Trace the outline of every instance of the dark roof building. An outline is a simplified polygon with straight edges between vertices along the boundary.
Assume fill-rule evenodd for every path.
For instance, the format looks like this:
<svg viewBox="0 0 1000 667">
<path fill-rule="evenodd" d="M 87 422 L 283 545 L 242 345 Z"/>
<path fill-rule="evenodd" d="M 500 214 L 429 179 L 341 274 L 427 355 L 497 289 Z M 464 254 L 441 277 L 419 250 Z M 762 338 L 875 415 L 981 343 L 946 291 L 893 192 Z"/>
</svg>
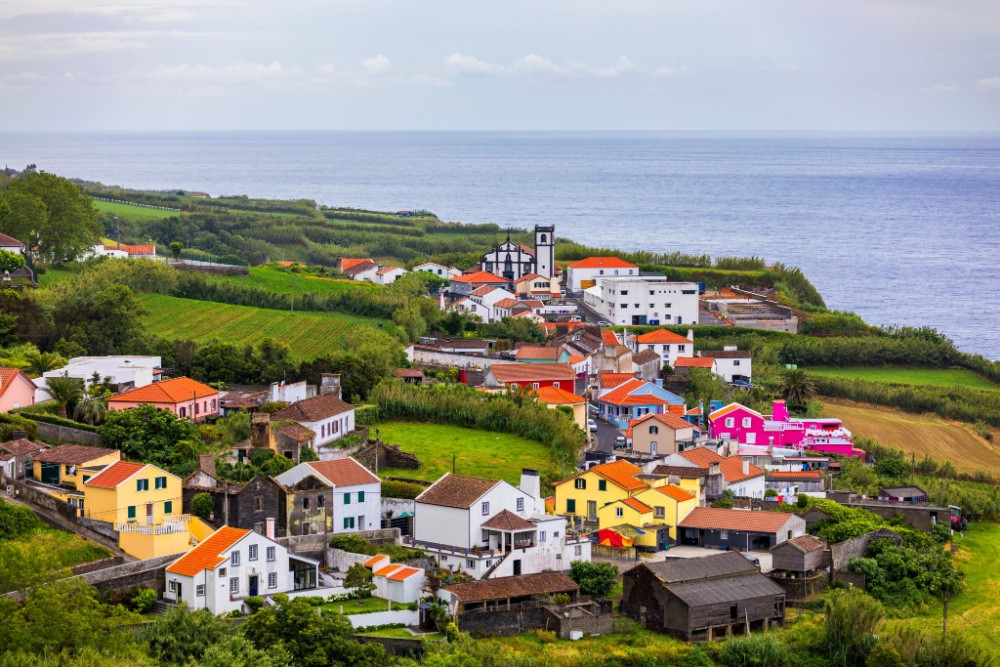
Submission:
<svg viewBox="0 0 1000 667">
<path fill-rule="evenodd" d="M 272 421 L 292 420 L 297 422 L 314 423 L 350 411 L 354 409 L 352 405 L 333 395 L 320 395 L 295 402 L 271 416 Z"/>
<path fill-rule="evenodd" d="M 446 473 L 443 477 L 417 496 L 416 502 L 460 509 L 467 509 L 500 482 L 493 480 L 457 475 Z"/>
<path fill-rule="evenodd" d="M 679 524 L 681 544 L 733 549 L 743 551 L 767 549 L 788 539 L 805 534 L 805 519 L 790 513 L 697 507 Z"/>
<path fill-rule="evenodd" d="M 504 606 L 524 601 L 535 596 L 552 595 L 563 593 L 576 595 L 580 587 L 566 575 L 560 572 L 544 572 L 532 574 L 471 581 L 462 583 L 446 585 L 441 589 L 447 592 L 457 604 L 458 611 L 493 605 Z"/>
<path fill-rule="evenodd" d="M 700 558 L 682 559 L 643 564 L 623 575 L 623 595 L 620 610 L 650 629 L 687 641 L 709 640 L 754 630 L 766 630 L 771 624 L 784 622 L 785 595 L 782 588 L 760 573 L 756 566 L 737 553 L 729 552 Z"/>
</svg>

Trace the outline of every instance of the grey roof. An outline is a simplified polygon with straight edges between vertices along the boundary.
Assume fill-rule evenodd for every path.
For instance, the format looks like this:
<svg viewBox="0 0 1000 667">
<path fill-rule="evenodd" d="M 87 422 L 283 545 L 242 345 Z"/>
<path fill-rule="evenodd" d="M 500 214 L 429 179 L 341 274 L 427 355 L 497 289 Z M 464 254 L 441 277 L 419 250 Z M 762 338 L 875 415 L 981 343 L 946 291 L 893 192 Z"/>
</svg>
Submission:
<svg viewBox="0 0 1000 667">
<path fill-rule="evenodd" d="M 657 563 L 650 563 L 646 566 L 662 581 L 669 584 L 727 576 L 758 572 L 757 567 L 746 558 L 736 552 L 725 552 L 720 554 L 702 557 L 692 558 L 675 559 Z"/>
<path fill-rule="evenodd" d="M 673 584 L 667 586 L 670 592 L 690 606 L 700 606 L 712 604 L 740 602 L 760 597 L 780 595 L 784 596 L 784 590 L 764 575 L 755 572 L 741 576 Z M 736 555 L 745 561 L 742 556 Z"/>
<path fill-rule="evenodd" d="M 915 486 L 903 486 L 899 487 L 881 487 L 879 492 L 884 492 L 885 495 L 896 497 L 911 497 L 928 496 L 927 492 Z"/>
</svg>

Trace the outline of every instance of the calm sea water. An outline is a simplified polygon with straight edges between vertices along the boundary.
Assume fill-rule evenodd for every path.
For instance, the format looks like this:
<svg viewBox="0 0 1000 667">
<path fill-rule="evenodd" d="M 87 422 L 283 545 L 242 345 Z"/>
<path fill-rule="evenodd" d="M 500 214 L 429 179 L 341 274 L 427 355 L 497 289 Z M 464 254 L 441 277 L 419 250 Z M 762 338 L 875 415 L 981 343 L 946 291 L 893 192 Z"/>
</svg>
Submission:
<svg viewBox="0 0 1000 667">
<path fill-rule="evenodd" d="M 932 325 L 953 338 L 961 349 L 1000 359 L 1000 135 L 850 135 L 634 133 L 420 133 L 256 132 L 252 133 L 117 133 L 59 134 L 0 133 L 0 160 L 19 169 L 29 162 L 62 175 L 145 189 L 177 188 L 280 198 L 310 198 L 326 204 L 379 209 L 430 209 L 444 219 L 525 227 L 540 223 L 555 224 L 559 235 L 592 245 L 716 255 L 755 255 L 803 268 L 832 308 L 856 311 L 873 324 Z"/>
</svg>

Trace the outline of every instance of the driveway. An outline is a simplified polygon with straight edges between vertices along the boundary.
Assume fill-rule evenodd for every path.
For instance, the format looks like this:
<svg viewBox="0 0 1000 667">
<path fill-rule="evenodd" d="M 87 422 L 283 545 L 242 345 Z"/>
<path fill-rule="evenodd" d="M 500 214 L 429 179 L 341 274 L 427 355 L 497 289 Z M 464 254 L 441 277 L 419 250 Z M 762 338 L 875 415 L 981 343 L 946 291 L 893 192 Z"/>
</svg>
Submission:
<svg viewBox="0 0 1000 667">
<path fill-rule="evenodd" d="M 614 453 L 613 447 L 616 438 L 625 434 L 611 423 L 599 417 L 592 415 L 591 417 L 596 421 L 597 427 L 597 432 L 593 434 L 591 451 L 596 451 L 608 454 Z"/>
</svg>

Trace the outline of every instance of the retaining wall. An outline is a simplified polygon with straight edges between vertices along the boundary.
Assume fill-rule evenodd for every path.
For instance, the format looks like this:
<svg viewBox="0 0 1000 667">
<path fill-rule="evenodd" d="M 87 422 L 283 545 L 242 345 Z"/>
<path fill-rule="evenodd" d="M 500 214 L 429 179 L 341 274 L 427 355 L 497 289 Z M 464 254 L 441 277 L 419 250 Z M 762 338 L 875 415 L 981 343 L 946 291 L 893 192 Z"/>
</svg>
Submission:
<svg viewBox="0 0 1000 667">
<path fill-rule="evenodd" d="M 60 442 L 65 442 L 83 444 L 98 447 L 102 445 L 102 437 L 97 433 L 49 423 L 41 421 L 36 422 L 40 436 Z M 23 415 L 30 419 L 30 413 Z"/>
<path fill-rule="evenodd" d="M 354 628 L 399 623 L 403 623 L 407 625 L 417 625 L 419 622 L 419 611 L 405 609 L 397 610 L 362 614 L 346 615 L 346 617 L 352 624 Z"/>
</svg>

